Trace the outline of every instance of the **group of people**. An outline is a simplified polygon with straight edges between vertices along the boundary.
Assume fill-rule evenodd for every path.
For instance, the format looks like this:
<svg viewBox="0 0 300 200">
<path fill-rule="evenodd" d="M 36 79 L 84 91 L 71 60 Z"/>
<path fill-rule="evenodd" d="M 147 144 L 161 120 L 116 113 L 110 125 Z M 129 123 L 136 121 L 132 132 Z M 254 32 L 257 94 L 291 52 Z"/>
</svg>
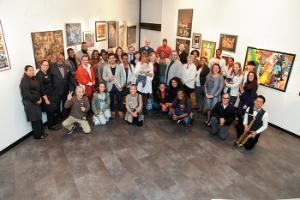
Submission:
<svg viewBox="0 0 300 200">
<path fill-rule="evenodd" d="M 145 114 L 151 109 L 155 109 L 168 116 L 177 123 L 189 128 L 192 124 L 193 118 L 193 104 L 197 106 L 198 112 L 207 114 L 205 125 L 210 127 L 210 134 L 225 140 L 228 136 L 228 127 L 237 118 L 238 122 L 236 126 L 238 139 L 245 132 L 249 132 L 249 138 L 244 146 L 247 150 L 254 147 L 261 133 L 267 128 L 268 120 L 268 115 L 262 107 L 265 102 L 265 97 L 257 95 L 258 79 L 255 70 L 255 62 L 249 60 L 244 71 L 242 65 L 231 57 L 226 62 L 222 57 L 222 50 L 217 48 L 215 57 L 208 61 L 206 57 L 200 57 L 198 50 L 194 50 L 189 54 L 185 51 L 185 44 L 180 44 L 177 50 L 172 50 L 165 38 L 156 50 L 150 47 L 150 41 L 146 40 L 145 45 L 135 52 L 135 46 L 129 46 L 127 53 L 120 47 L 101 51 L 95 50 L 89 53 L 87 43 L 82 42 L 80 51 L 76 52 L 71 48 L 67 49 L 68 56 L 66 60 L 63 53 L 59 53 L 55 63 L 50 63 L 46 60 L 41 61 L 37 74 L 32 66 L 26 64 L 24 75 L 20 84 L 22 99 L 27 119 L 32 125 L 34 138 L 41 139 L 48 137 L 43 128 L 42 112 L 46 112 L 48 129 L 57 130 L 61 128 L 61 124 L 71 135 L 79 123 L 84 133 L 90 133 L 91 129 L 88 120 L 90 116 L 95 126 L 105 125 L 112 118 L 123 118 L 130 124 L 142 126 Z M 197 101 L 192 103 L 191 97 L 194 93 Z M 235 106 L 238 98 L 239 100 L 237 108 Z"/>
</svg>

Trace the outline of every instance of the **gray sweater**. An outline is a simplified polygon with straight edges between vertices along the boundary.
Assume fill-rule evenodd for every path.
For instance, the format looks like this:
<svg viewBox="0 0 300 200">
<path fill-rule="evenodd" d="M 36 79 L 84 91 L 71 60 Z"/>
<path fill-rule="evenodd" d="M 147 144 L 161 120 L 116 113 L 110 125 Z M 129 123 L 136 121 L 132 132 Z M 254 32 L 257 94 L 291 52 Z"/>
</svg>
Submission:
<svg viewBox="0 0 300 200">
<path fill-rule="evenodd" d="M 211 75 L 213 74 L 209 74 L 206 78 L 205 86 L 204 84 L 206 94 L 213 95 L 215 97 L 219 97 L 224 87 L 224 79 L 222 75 L 216 76 Z"/>
</svg>

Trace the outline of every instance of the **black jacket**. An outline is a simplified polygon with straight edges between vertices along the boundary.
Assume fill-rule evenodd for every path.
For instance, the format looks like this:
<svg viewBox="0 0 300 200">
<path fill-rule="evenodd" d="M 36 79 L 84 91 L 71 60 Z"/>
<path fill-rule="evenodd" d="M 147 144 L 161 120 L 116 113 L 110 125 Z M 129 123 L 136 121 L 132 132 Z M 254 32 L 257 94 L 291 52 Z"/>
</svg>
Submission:
<svg viewBox="0 0 300 200">
<path fill-rule="evenodd" d="M 233 105 L 229 103 L 229 104 L 224 110 L 224 108 L 221 101 L 220 101 L 216 103 L 212 110 L 212 116 L 216 117 L 217 119 L 222 118 L 226 119 L 225 120 L 224 126 L 225 125 L 229 126 L 234 119 L 235 117 L 235 109 Z"/>
<path fill-rule="evenodd" d="M 71 76 L 70 69 L 69 65 L 65 64 L 63 64 L 64 72 L 64 78 L 61 74 L 57 63 L 52 63 L 50 66 L 49 70 L 49 74 L 51 77 L 53 89 L 53 94 L 59 96 L 67 95 L 69 90 L 71 90 L 74 88 L 71 88 Z"/>
<path fill-rule="evenodd" d="M 208 66 L 206 65 L 205 64 L 202 68 L 199 78 L 200 78 L 200 83 L 202 87 L 204 85 L 206 80 L 206 76 L 209 74 L 210 70 Z"/>
<path fill-rule="evenodd" d="M 187 62 L 188 53 L 186 53 L 185 51 L 183 52 L 179 55 L 180 60 L 182 64 L 186 64 Z"/>
</svg>

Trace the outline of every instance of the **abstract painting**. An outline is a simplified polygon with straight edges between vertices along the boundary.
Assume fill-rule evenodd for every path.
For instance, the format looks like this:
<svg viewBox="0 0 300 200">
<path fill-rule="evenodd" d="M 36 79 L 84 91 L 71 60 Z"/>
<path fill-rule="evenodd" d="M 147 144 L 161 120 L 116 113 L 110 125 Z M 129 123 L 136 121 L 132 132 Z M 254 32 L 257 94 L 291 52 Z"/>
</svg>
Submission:
<svg viewBox="0 0 300 200">
<path fill-rule="evenodd" d="M 61 30 L 57 30 L 59 31 L 55 31 L 39 32 L 31 33 L 33 48 L 36 67 L 38 67 L 41 61 L 45 59 L 49 61 L 50 62 L 56 62 L 56 60 L 58 53 L 62 52 L 63 54 L 64 50 L 63 35 L 63 31 Z"/>
<path fill-rule="evenodd" d="M 109 21 L 108 24 L 108 48 L 113 48 L 117 47 L 117 22 L 115 21 Z"/>
<path fill-rule="evenodd" d="M 201 33 L 193 33 L 192 38 L 192 48 L 199 49 L 200 49 L 201 41 Z"/>
<path fill-rule="evenodd" d="M 0 22 L 0 71 L 2 71 L 10 69 L 11 67 L 8 54 L 5 41 L 4 34 L 2 27 L 1 20 Z"/>
<path fill-rule="evenodd" d="M 136 42 L 136 26 L 128 26 L 127 29 L 127 46 L 132 45 L 134 45 Z"/>
<path fill-rule="evenodd" d="M 106 40 L 107 25 L 106 21 L 96 21 L 95 24 L 95 32 L 96 42 L 104 40 Z"/>
<path fill-rule="evenodd" d="M 127 32 L 126 34 L 127 29 L 126 22 L 119 22 L 119 29 L 118 46 L 124 49 L 126 49 L 126 44 Z"/>
<path fill-rule="evenodd" d="M 220 35 L 219 48 L 225 51 L 234 52 L 236 51 L 236 48 L 238 36 L 237 35 L 221 34 Z"/>
<path fill-rule="evenodd" d="M 201 52 L 201 56 L 204 57 L 206 57 L 208 61 L 212 58 L 214 57 L 215 53 L 216 46 L 216 42 L 204 40 L 202 40 Z"/>
<path fill-rule="evenodd" d="M 176 50 L 178 51 L 179 50 L 179 46 L 180 44 L 184 44 L 185 45 L 185 49 L 186 53 L 189 53 L 190 49 L 190 40 L 183 39 L 177 38 L 176 41 Z"/>
<path fill-rule="evenodd" d="M 80 44 L 81 42 L 81 24 L 79 23 L 67 23 L 66 26 L 66 32 L 67 46 L 71 46 Z"/>
<path fill-rule="evenodd" d="M 185 37 L 190 38 L 191 36 L 192 25 L 193 13 L 193 9 L 179 9 L 178 12 L 177 30 L 177 36 L 181 37 Z"/>
<path fill-rule="evenodd" d="M 255 48 L 253 47 L 248 47 L 246 56 L 245 61 L 245 65 L 249 61 L 255 61 L 256 65 L 256 71 L 258 75 L 260 84 L 265 86 L 285 92 L 291 72 L 296 55 L 294 54 L 275 51 Z"/>
<path fill-rule="evenodd" d="M 83 41 L 87 43 L 88 47 L 93 47 L 95 46 L 94 37 L 94 33 L 90 31 L 88 32 L 83 32 Z"/>
</svg>

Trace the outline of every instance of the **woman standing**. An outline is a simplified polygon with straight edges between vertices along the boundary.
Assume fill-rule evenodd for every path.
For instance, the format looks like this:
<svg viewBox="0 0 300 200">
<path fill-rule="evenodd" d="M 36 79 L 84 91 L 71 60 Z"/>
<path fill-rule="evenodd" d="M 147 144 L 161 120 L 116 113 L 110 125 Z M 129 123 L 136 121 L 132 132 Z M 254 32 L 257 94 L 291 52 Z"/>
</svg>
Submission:
<svg viewBox="0 0 300 200">
<path fill-rule="evenodd" d="M 115 52 L 116 62 L 117 64 L 121 64 L 122 63 L 122 59 L 123 49 L 121 47 L 117 47 L 116 51 Z"/>
<path fill-rule="evenodd" d="M 233 64 L 233 69 L 232 73 L 227 75 L 225 79 L 225 84 L 224 93 L 229 93 L 230 95 L 230 102 L 233 106 L 236 102 L 237 98 L 239 94 L 239 90 L 240 86 L 241 85 L 243 80 L 243 76 L 242 72 L 241 63 L 237 62 Z"/>
<path fill-rule="evenodd" d="M 185 95 L 186 94 L 190 99 L 190 94 L 194 91 L 195 85 L 195 81 L 197 70 L 196 65 L 194 63 L 194 56 L 190 55 L 187 59 L 187 65 L 186 63 L 183 67 L 183 73 L 182 80 L 184 84 Z"/>
<path fill-rule="evenodd" d="M 150 56 L 150 63 L 152 63 L 153 67 L 153 71 L 154 77 L 153 75 L 152 85 L 153 93 L 155 94 L 158 89 L 160 82 L 159 74 L 160 76 L 159 71 L 159 65 L 157 61 L 157 57 L 155 52 L 151 52 L 149 58 Z"/>
<path fill-rule="evenodd" d="M 101 58 L 98 50 L 93 50 L 91 57 L 91 61 L 90 62 L 93 69 L 95 73 L 96 77 L 96 83 L 102 82 L 103 80 L 102 81 L 103 66 L 101 62 Z"/>
<path fill-rule="evenodd" d="M 141 59 L 141 53 L 138 51 L 137 50 L 134 54 L 134 59 L 129 63 L 132 64 L 135 68 L 137 64 L 140 63 Z"/>
<path fill-rule="evenodd" d="M 42 119 L 41 105 L 42 101 L 40 90 L 40 86 L 39 81 L 35 79 L 34 72 L 35 74 L 34 69 L 31 65 L 26 65 L 24 69 L 25 72 L 20 84 L 20 88 L 21 92 L 22 100 L 24 107 L 27 119 L 27 121 L 30 121 L 33 130 L 34 138 L 37 139 L 43 139 L 48 136 L 44 133 Z"/>
<path fill-rule="evenodd" d="M 210 125 L 211 113 L 211 111 L 214 106 L 220 99 L 221 91 L 223 90 L 224 86 L 224 80 L 220 65 L 217 63 L 216 63 L 212 65 L 211 73 L 207 76 L 206 81 L 204 86 L 205 90 L 206 102 L 206 106 L 208 110 L 207 115 L 207 119 L 205 123 L 208 127 Z"/>
<path fill-rule="evenodd" d="M 57 125 L 56 126 L 55 117 L 55 112 L 57 108 L 57 100 L 54 95 L 53 92 L 52 82 L 51 77 L 48 72 L 49 66 L 49 64 L 47 60 L 43 60 L 40 65 L 40 69 L 36 75 L 36 78 L 39 82 L 41 89 L 42 102 L 41 107 L 43 112 L 46 112 L 47 116 L 47 126 L 49 130 L 57 130 L 61 128 Z"/>
</svg>

